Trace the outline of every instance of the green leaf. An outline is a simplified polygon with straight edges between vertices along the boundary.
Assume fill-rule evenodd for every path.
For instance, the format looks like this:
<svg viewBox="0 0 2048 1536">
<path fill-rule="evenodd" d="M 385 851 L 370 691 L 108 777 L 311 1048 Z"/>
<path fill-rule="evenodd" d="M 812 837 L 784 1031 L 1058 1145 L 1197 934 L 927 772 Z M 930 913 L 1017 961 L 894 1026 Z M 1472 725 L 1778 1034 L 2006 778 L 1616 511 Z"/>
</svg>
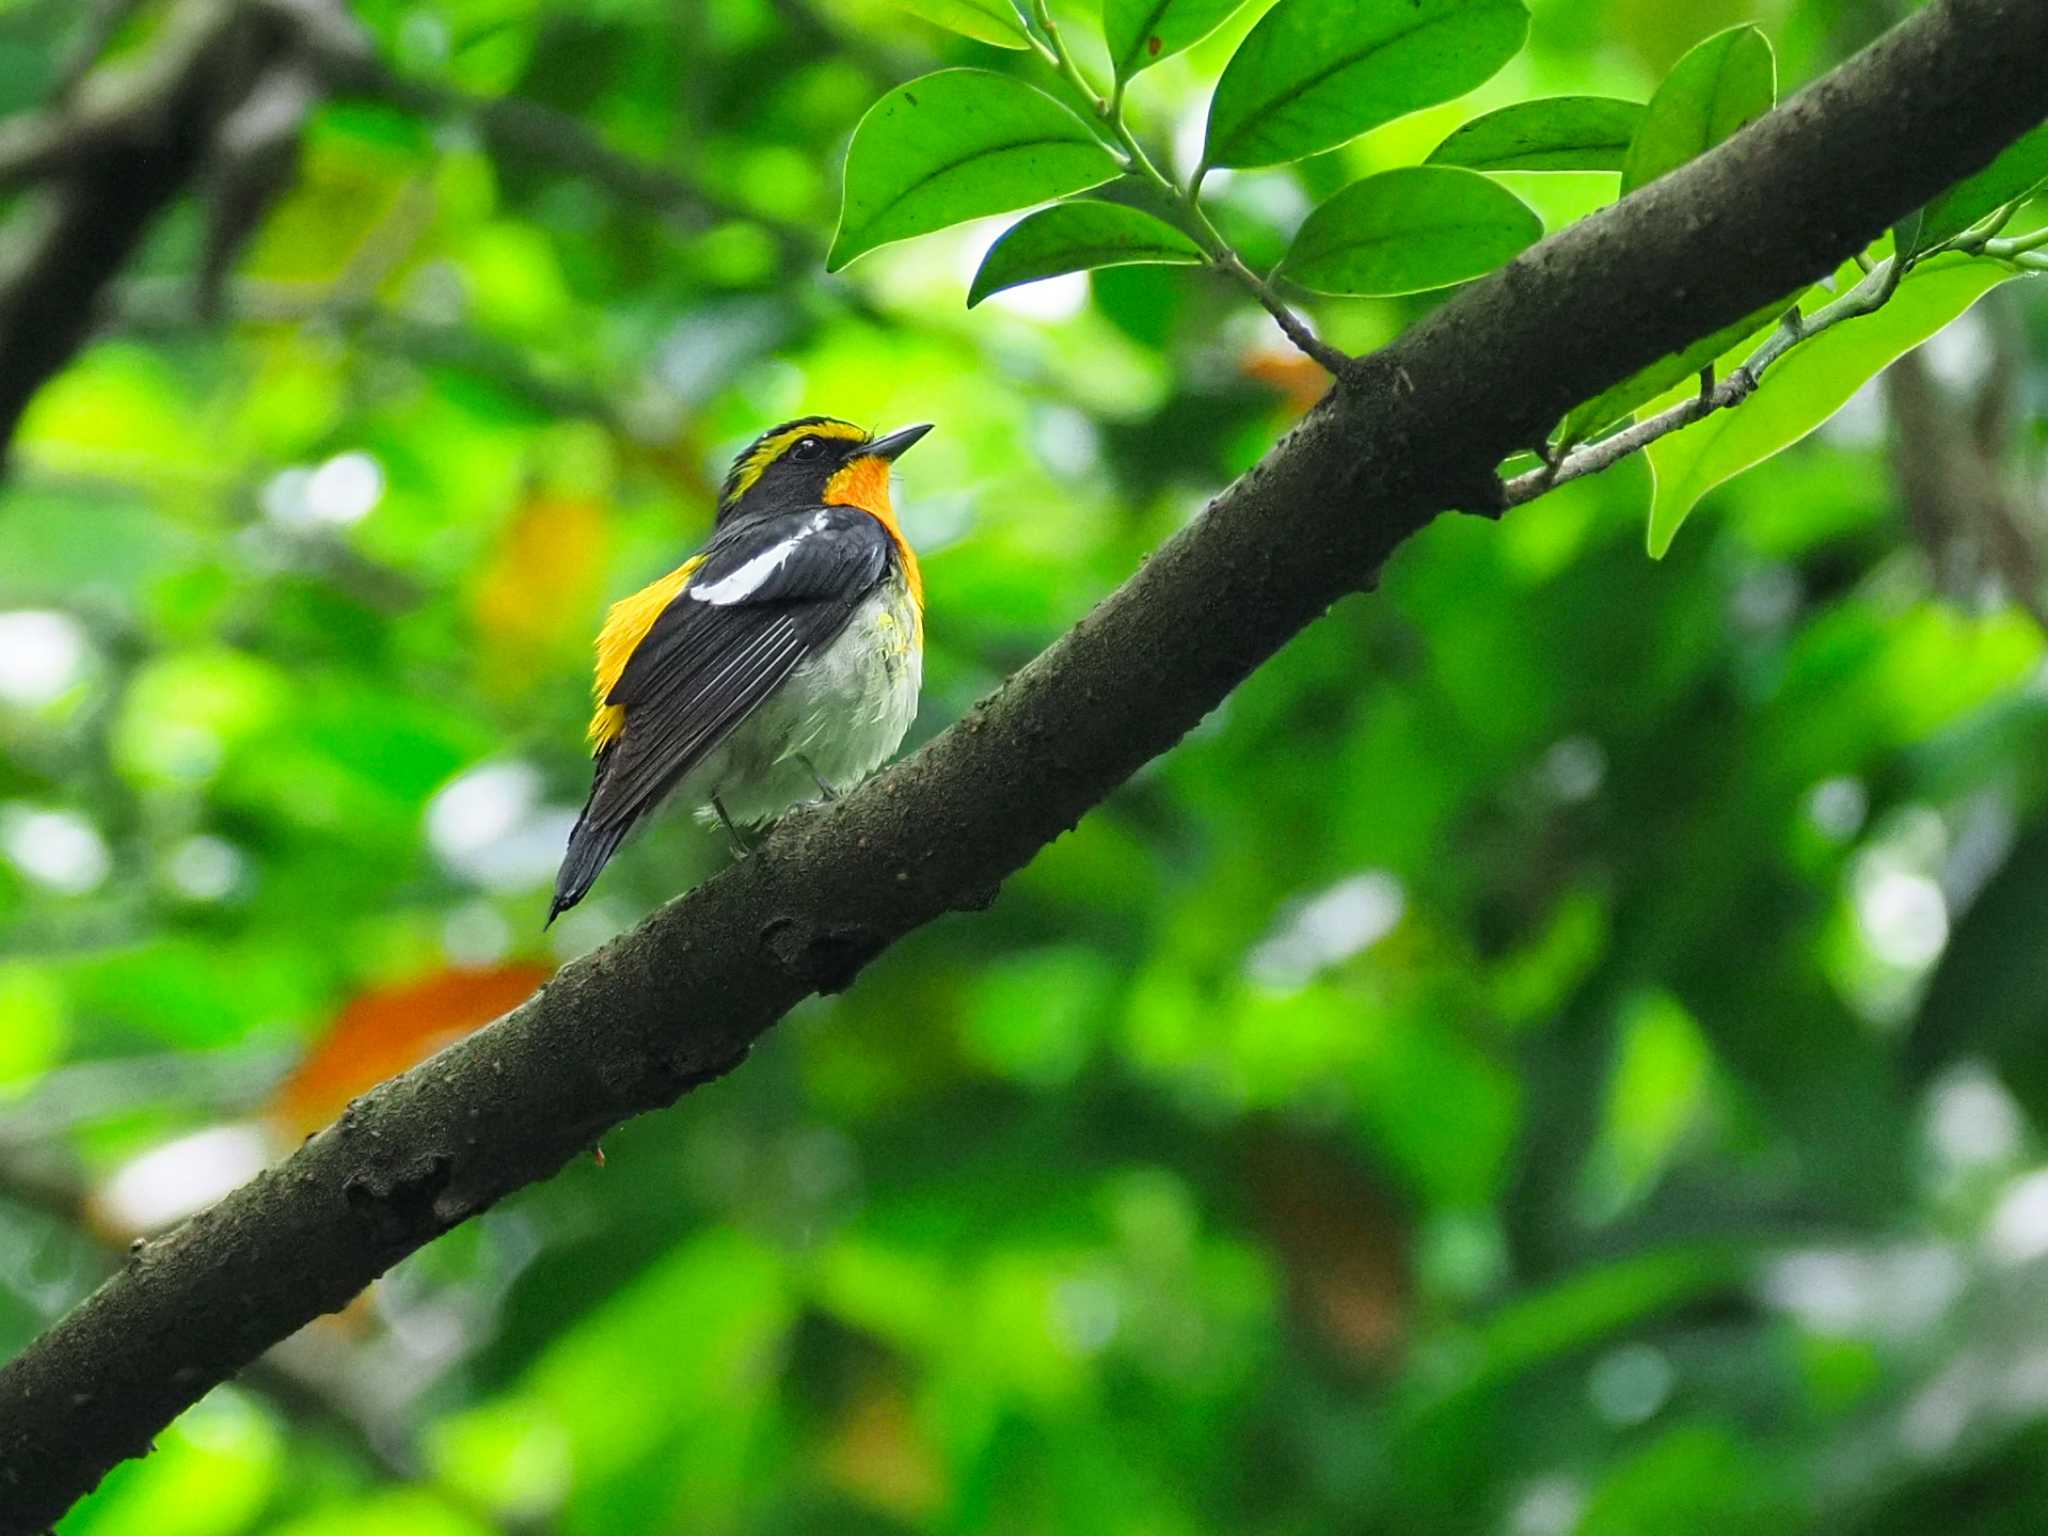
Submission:
<svg viewBox="0 0 2048 1536">
<path fill-rule="evenodd" d="M 1613 98 L 1590 96 L 1566 96 L 1525 101 L 1482 115 L 1453 132 L 1427 157 L 1427 164 L 1463 167 L 1481 171 L 1618 171 L 1646 109 L 1641 104 Z"/>
<path fill-rule="evenodd" d="M 1498 1382 L 1583 1348 L 1659 1314 L 1741 1285 L 1746 1260 L 1737 1246 L 1709 1240 L 1648 1249 L 1570 1273 L 1538 1290 L 1506 1302 L 1475 1330 L 1476 1358 L 1471 1372 L 1482 1380 Z"/>
<path fill-rule="evenodd" d="M 1648 536 L 1651 556 L 1661 557 L 1690 510 L 1709 490 L 1794 444 L 1821 425 L 1881 369 L 1958 318 L 1985 293 L 2014 274 L 1998 262 L 1939 258 L 1909 274 L 1889 301 L 1875 313 L 1847 321 L 1793 348 L 1766 374 L 1756 394 L 1741 406 L 1720 412 L 1650 445 L 1646 451 L 1656 479 Z"/>
<path fill-rule="evenodd" d="M 1300 286 L 1331 294 L 1382 296 L 1424 291 L 1475 278 L 1510 259 L 1542 236 L 1543 226 L 1537 214 L 1512 193 L 1475 171 L 1421 165 L 1380 173 L 1345 188 L 1308 215 L 1278 271 Z"/>
<path fill-rule="evenodd" d="M 1920 243 L 1925 248 L 1953 238 L 1999 207 L 2016 200 L 2048 180 L 2048 124 L 2043 124 L 2009 145 L 1990 165 L 1941 194 L 1925 206 Z"/>
<path fill-rule="evenodd" d="M 970 309 L 996 291 L 1066 273 L 1104 267 L 1141 264 L 1197 265 L 1205 259 L 1199 247 L 1185 234 L 1146 212 L 1120 204 L 1086 201 L 1062 204 L 1033 213 L 1008 230 L 990 247 L 973 281 L 967 301 Z"/>
<path fill-rule="evenodd" d="M 1568 414 L 1560 430 L 1559 445 L 1567 447 L 1592 437 L 1682 381 L 1691 378 L 1750 336 L 1759 341 L 1803 295 L 1804 291 L 1767 305 L 1674 353 L 1667 354 Z M 1745 357 L 1749 348 L 1737 349 Z"/>
<path fill-rule="evenodd" d="M 1658 1317 L 1741 1288 L 1751 1263 L 1738 1244 L 1708 1241 L 1650 1248 L 1589 1266 L 1508 1300 L 1470 1331 L 1469 1359 L 1462 1370 L 1432 1379 L 1421 1376 L 1396 1400 L 1403 1445 L 1437 1442 L 1463 1424 L 1457 1410 L 1492 1399 L 1508 1383 L 1619 1335 L 1625 1335 Z"/>
<path fill-rule="evenodd" d="M 1252 30 L 1226 67 L 1211 101 L 1204 167 L 1250 167 L 1276 164 L 1327 150 L 1399 116 L 1455 98 L 1487 80 L 1521 49 L 1529 18 L 1520 0 L 1279 0 Z"/>
<path fill-rule="evenodd" d="M 1771 45 L 1759 29 L 1745 24 L 1714 35 L 1691 48 L 1673 67 L 1651 99 L 1624 159 L 1621 191 L 1625 194 L 1693 159 L 1770 110 L 1775 103 L 1775 60 Z"/>
<path fill-rule="evenodd" d="M 992 46 L 1021 50 L 1029 48 L 1028 35 L 1016 10 L 1005 0 L 894 0 L 898 7 L 938 26 Z"/>
<path fill-rule="evenodd" d="M 1126 80 L 1155 63 L 1201 41 L 1240 8 L 1245 0 L 1103 0 L 1102 25 L 1117 80 Z"/>
<path fill-rule="evenodd" d="M 1082 120 L 1049 96 L 1011 77 L 983 70 L 955 69 L 928 75 L 891 90 L 864 115 L 855 130 L 845 163 L 845 203 L 825 269 L 835 272 L 857 256 L 884 244 L 1078 191 L 1116 177 L 1119 166 Z"/>
</svg>

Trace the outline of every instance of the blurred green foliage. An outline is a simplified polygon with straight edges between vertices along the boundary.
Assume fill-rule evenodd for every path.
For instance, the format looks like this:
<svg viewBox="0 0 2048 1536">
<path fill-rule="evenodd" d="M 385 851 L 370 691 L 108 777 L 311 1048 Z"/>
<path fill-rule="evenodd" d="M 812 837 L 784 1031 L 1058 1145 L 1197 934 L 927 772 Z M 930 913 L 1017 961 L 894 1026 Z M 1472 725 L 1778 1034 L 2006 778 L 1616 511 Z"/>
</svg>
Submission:
<svg viewBox="0 0 2048 1536">
<path fill-rule="evenodd" d="M 1643 557 L 1644 463 L 1571 485 L 1497 525 L 1446 518 L 1008 886 L 992 910 L 914 935 L 839 998 L 806 1005 L 738 1072 L 438 1244 L 194 1410 L 66 1520 L 65 1536 L 462 1536 L 478 1532 L 1644 1533 L 2038 1531 L 2047 1494 L 2048 683 L 2042 635 L 1971 535 L 1932 536 L 1901 509 L 1883 395 L 1867 391 L 1814 437 L 1710 494 L 1663 562 Z M 103 1274 L 127 1238 L 298 1135 L 272 1084 L 331 1034 L 445 1030 L 503 967 L 576 955 L 725 862 L 722 842 L 673 816 L 621 856 L 587 904 L 543 935 L 546 885 L 586 779 L 587 649 L 606 602 L 670 567 L 704 532 L 725 458 L 764 422 L 814 408 L 882 426 L 936 419 L 898 493 L 930 586 L 927 735 L 1061 631 L 1275 438 L 1318 385 L 1255 307 L 1211 275 L 1128 267 L 961 302 L 994 224 L 895 246 L 825 278 L 840 146 L 884 89 L 935 64 L 1036 68 L 867 0 L 360 0 L 381 52 L 409 80 L 536 103 L 695 190 L 655 207 L 477 125 L 357 99 L 325 105 L 215 324 L 189 311 L 201 215 L 182 207 L 157 234 L 94 345 L 37 399 L 0 490 L 0 1353 L 10 1353 Z M 1219 221 L 1248 256 L 1274 257 L 1310 206 L 1356 176 L 1417 162 L 1471 115 L 1540 94 L 1645 98 L 1667 67 L 1712 28 L 1758 22 L 1791 89 L 1895 19 L 1879 0 L 1537 0 L 1529 48 L 1483 90 L 1289 171 L 1211 178 Z M 1936 382 L 1959 402 L 2002 390 L 2039 549 L 2048 305 L 2024 282 L 1992 294 L 1932 347 Z M 1198 154 L 1203 97 L 1258 6 L 1131 86 L 1143 131 Z M 86 20 L 68 0 L 0 3 L 0 109 L 40 101 Z M 1614 196 L 1612 174 L 1510 178 L 1552 227 Z M 1435 299 L 1318 306 L 1339 345 L 1376 345 Z M 145 7 L 115 47 L 147 50 L 156 13 Z"/>
</svg>

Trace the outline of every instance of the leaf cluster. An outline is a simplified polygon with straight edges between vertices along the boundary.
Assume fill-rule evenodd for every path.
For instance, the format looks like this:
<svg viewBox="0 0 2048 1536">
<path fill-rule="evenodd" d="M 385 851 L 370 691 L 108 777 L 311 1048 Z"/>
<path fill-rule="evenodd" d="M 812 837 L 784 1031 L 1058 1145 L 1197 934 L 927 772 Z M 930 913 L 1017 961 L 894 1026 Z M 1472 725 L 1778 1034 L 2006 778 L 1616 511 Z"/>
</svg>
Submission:
<svg viewBox="0 0 2048 1536">
<path fill-rule="evenodd" d="M 1523 47 L 1530 19 L 1520 0 L 1280 0 L 1251 27 L 1221 70 L 1209 103 L 1200 159 L 1184 179 L 1164 173 L 1127 120 L 1127 87 L 1146 68 L 1203 40 L 1239 8 L 1226 0 L 1105 0 L 1100 19 L 1113 77 L 1105 93 L 1082 72 L 1043 0 L 1027 13 L 991 0 L 952 0 L 937 10 L 920 0 L 920 13 L 973 37 L 1039 53 L 1082 112 L 1012 74 L 950 69 L 898 86 L 860 120 L 846 158 L 842 214 L 827 265 L 836 269 L 879 245 L 1042 202 L 990 246 L 967 292 L 970 307 L 1000 290 L 1066 273 L 1138 265 L 1208 266 L 1243 283 L 1310 355 L 1338 370 L 1345 364 L 1292 313 L 1287 293 L 1383 298 L 1442 290 L 1498 269 L 1544 236 L 1543 219 L 1499 177 L 1530 173 L 1612 174 L 1623 197 L 1686 164 L 1773 109 L 1778 89 L 1775 50 L 1756 26 L 1738 25 L 1700 40 L 1675 63 L 1646 103 L 1572 94 L 1519 101 L 1476 116 L 1445 137 L 1419 164 L 1382 171 L 1338 188 L 1309 212 L 1265 274 L 1256 273 L 1207 215 L 1201 189 L 1212 172 L 1301 165 L 1400 117 L 1454 100 L 1493 78 Z M 1714 404 L 1740 405 L 1779 355 L 1798 345 L 1800 387 L 1771 390 L 1735 424 L 1673 413 L 1650 458 L 1657 484 L 1648 522 L 1651 553 L 1661 555 L 1691 508 L 1707 490 L 1811 433 L 1883 365 L 1940 328 L 1997 283 L 2039 264 L 2030 251 L 1992 248 L 2003 221 L 2048 178 L 2048 124 L 1943 194 L 1862 262 L 1888 264 L 1868 288 L 1847 272 L 1816 325 L 1799 318 L 1813 294 L 1792 294 L 1642 370 L 1571 411 L 1537 451 L 1549 467 L 1582 443 L 1681 405 L 1694 380 L 1743 369 L 1744 384 Z M 1824 342 L 1820 333 L 1887 308 L 1885 321 Z M 1943 252 L 1955 254 L 1939 279 L 1918 269 Z"/>
</svg>

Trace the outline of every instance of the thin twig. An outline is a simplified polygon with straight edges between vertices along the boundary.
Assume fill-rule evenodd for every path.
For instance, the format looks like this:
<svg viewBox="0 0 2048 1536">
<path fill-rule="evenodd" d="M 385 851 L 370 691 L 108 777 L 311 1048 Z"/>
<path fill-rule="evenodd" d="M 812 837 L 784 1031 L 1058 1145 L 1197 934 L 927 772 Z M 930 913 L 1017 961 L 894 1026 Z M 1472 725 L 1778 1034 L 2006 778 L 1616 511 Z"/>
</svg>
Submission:
<svg viewBox="0 0 2048 1536">
<path fill-rule="evenodd" d="M 1270 285 L 1250 269 L 1234 251 L 1226 246 L 1215 262 L 1220 269 L 1240 282 L 1268 312 L 1291 342 L 1334 377 L 1342 377 L 1356 360 L 1316 335 L 1299 313 L 1286 303 Z"/>
<path fill-rule="evenodd" d="M 1951 239 L 1941 242 L 1918 254 L 1922 258 L 1942 251 L 1951 250 L 1974 254 L 1983 252 L 2015 214 L 2024 198 L 2019 198 L 2003 204 Z"/>
<path fill-rule="evenodd" d="M 304 126 L 320 100 L 320 84 L 312 69 L 287 54 L 260 71 L 243 100 L 219 122 L 203 184 L 206 213 L 205 237 L 193 283 L 203 312 L 215 311 L 235 262 L 275 205 L 297 178 Z"/>
<path fill-rule="evenodd" d="M 1710 386 L 1711 370 L 1703 371 L 1701 391 L 1677 405 L 1573 452 L 1555 464 L 1544 464 L 1506 482 L 1506 506 L 1522 505 L 1563 484 L 1604 470 L 1648 445 L 1715 412 L 1738 406 L 1756 390 L 1768 369 L 1795 346 L 1847 320 L 1874 312 L 1893 296 L 1908 264 L 1888 257 L 1872 267 L 1861 283 L 1807 319 L 1802 319 L 1796 307 L 1788 312 L 1769 338 L 1724 380 Z"/>
<path fill-rule="evenodd" d="M 1600 472 L 1654 442 L 1719 410 L 1738 403 L 1755 389 L 1744 370 L 1738 370 L 1708 394 L 1696 394 L 1668 410 L 1568 455 L 1554 465 L 1542 465 L 1506 482 L 1505 500 L 1508 507 L 1526 504 L 1562 484 Z"/>
</svg>

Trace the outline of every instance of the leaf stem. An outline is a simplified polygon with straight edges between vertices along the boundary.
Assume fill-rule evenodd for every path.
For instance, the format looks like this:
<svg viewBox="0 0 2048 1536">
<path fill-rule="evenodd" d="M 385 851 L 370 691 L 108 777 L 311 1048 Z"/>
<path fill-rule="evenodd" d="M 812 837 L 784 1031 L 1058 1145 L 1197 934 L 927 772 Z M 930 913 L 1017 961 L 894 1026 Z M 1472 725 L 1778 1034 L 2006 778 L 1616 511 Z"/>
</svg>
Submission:
<svg viewBox="0 0 2048 1536">
<path fill-rule="evenodd" d="M 1955 250 L 1973 254 L 1982 253 L 2017 211 L 2023 199 L 2016 199 L 1999 207 L 1953 238 L 1917 255 L 1923 258 L 1943 250 Z"/>
<path fill-rule="evenodd" d="M 1126 172 L 1147 181 L 1168 197 L 1184 218 L 1187 232 L 1203 250 L 1212 268 L 1239 283 L 1267 310 L 1291 343 L 1334 376 L 1342 377 L 1355 361 L 1348 354 L 1322 340 L 1258 273 L 1250 268 L 1213 224 L 1198 198 L 1205 165 L 1184 189 L 1157 166 L 1129 126 L 1122 111 L 1126 81 L 1120 78 L 1107 98 L 1086 77 L 1065 49 L 1047 0 L 1032 0 L 1032 15 L 1044 37 L 1032 36 L 1033 45 L 1090 104 L 1115 140 Z"/>
<path fill-rule="evenodd" d="M 1111 115 L 1109 100 L 1088 81 L 1063 45 L 1057 24 L 1045 0 L 1033 0 L 1033 15 L 1044 35 L 1044 46 L 1040 50 L 1052 65 L 1091 105 L 1095 113 L 1113 126 L 1121 117 Z"/>
<path fill-rule="evenodd" d="M 1351 356 L 1317 336 L 1304 319 L 1283 300 L 1268 282 L 1247 266 L 1234 250 L 1220 243 L 1220 251 L 1211 258 L 1213 265 L 1243 285 L 1268 312 L 1294 346 L 1335 377 L 1342 378 L 1355 362 Z M 1213 234 L 1213 228 L 1197 206 L 1190 204 L 1204 229 Z"/>
<path fill-rule="evenodd" d="M 2048 246 L 2048 225 L 2044 227 L 2026 234 L 2006 238 L 1992 239 L 1985 242 L 1983 249 L 1985 255 L 2010 260 Z"/>
</svg>

